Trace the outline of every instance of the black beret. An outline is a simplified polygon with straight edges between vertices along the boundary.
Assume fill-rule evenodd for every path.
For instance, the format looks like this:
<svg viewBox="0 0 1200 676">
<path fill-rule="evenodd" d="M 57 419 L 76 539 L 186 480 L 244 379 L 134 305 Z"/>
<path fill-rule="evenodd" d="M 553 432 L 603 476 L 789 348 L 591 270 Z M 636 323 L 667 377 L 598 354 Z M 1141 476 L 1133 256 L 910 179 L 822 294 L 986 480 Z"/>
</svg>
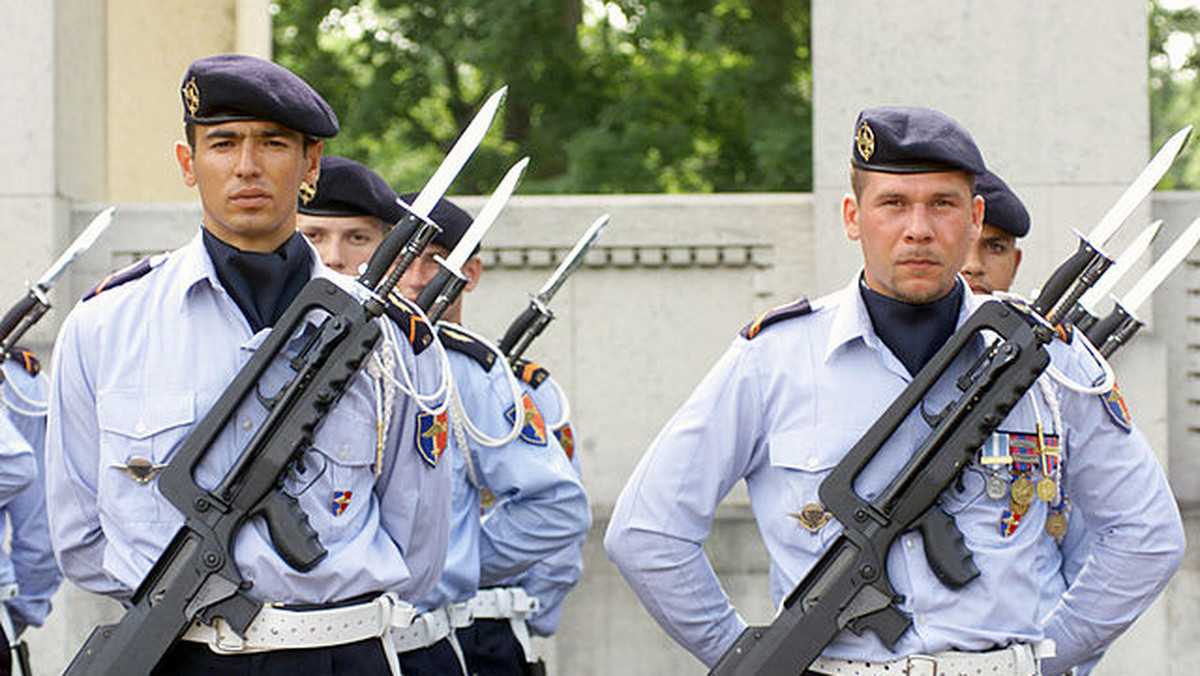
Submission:
<svg viewBox="0 0 1200 676">
<path fill-rule="evenodd" d="M 921 173 L 947 171 L 964 171 L 978 175 L 986 170 L 981 153 L 967 130 L 945 114 L 927 108 L 898 106 L 867 109 L 860 112 L 856 123 L 852 155 L 852 165 L 865 170 L 893 173 Z"/>
<path fill-rule="evenodd" d="M 474 219 L 470 214 L 447 199 L 441 198 L 429 215 L 429 219 L 441 228 L 441 232 L 433 239 L 432 243 L 440 245 L 450 250 L 454 249 L 471 225 Z M 401 198 L 405 203 L 411 205 L 418 193 L 408 193 Z M 473 253 L 478 252 L 479 246 L 477 245 Z"/>
<path fill-rule="evenodd" d="M 274 122 L 311 137 L 333 137 L 339 132 L 339 125 L 335 114 L 323 98 L 302 79 L 282 66 L 250 56 L 235 54 L 227 54 L 203 58 L 192 62 L 184 76 L 181 93 L 184 109 L 184 122 L 205 125 L 245 120 L 262 120 Z"/>
<path fill-rule="evenodd" d="M 358 162 L 341 156 L 324 155 L 321 159 L 320 172 L 314 196 L 305 203 L 302 196 L 298 209 L 300 213 L 316 216 L 348 217 L 357 216 L 370 216 L 380 219 L 390 226 L 401 220 L 407 211 L 397 202 L 398 197 L 389 185 L 375 172 Z"/>
<path fill-rule="evenodd" d="M 1030 226 L 1030 215 L 1020 200 L 1002 179 L 989 170 L 976 179 L 976 193 L 985 199 L 984 223 L 998 228 L 1016 237 L 1022 237 L 1028 233 Z"/>
</svg>

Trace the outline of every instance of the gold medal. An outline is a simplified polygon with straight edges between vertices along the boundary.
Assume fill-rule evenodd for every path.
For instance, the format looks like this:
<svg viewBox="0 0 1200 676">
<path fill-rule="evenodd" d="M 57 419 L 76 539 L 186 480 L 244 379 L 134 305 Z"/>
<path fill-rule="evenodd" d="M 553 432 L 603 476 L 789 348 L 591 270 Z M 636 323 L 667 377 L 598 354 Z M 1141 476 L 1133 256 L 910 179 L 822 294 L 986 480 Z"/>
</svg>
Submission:
<svg viewBox="0 0 1200 676">
<path fill-rule="evenodd" d="M 482 509 L 490 509 L 495 503 L 495 497 L 491 490 L 483 486 L 480 490 L 480 505 Z"/>
<path fill-rule="evenodd" d="M 1067 518 L 1064 513 L 1057 511 L 1052 511 L 1047 517 L 1045 527 L 1046 533 L 1057 539 L 1062 537 L 1066 534 L 1067 528 Z"/>
<path fill-rule="evenodd" d="M 993 473 L 987 480 L 985 486 L 985 491 L 989 498 L 999 500 L 1007 496 L 1007 486 L 1005 482 L 998 473 Z"/>
<path fill-rule="evenodd" d="M 1054 501 L 1058 495 L 1058 488 L 1057 484 L 1052 478 L 1046 477 L 1041 480 L 1037 483 L 1036 492 L 1038 498 L 1045 502 L 1050 503 Z"/>
<path fill-rule="evenodd" d="M 1026 477 L 1022 476 L 1012 482 L 1011 489 L 1012 501 L 1016 504 L 1027 507 L 1033 502 L 1036 492 L 1033 482 Z"/>
</svg>

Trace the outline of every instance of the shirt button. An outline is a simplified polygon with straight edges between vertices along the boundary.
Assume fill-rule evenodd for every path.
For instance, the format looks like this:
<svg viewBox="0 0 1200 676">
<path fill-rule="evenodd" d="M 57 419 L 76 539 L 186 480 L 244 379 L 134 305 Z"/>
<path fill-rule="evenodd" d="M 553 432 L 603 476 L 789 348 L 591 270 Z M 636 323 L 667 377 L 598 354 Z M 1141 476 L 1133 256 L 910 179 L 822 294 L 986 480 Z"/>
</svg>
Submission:
<svg viewBox="0 0 1200 676">
<path fill-rule="evenodd" d="M 145 433 L 147 428 L 144 421 L 138 421 L 135 425 L 135 432 L 139 434 Z"/>
<path fill-rule="evenodd" d="M 249 420 L 243 420 L 241 424 L 241 428 L 245 431 L 250 431 L 252 427 L 252 422 Z"/>
<path fill-rule="evenodd" d="M 818 460 L 816 456 L 811 456 L 808 460 L 808 467 L 811 469 L 816 467 L 818 463 Z"/>
<path fill-rule="evenodd" d="M 918 614 L 916 619 L 917 619 L 918 624 L 925 624 L 926 622 L 926 616 L 922 614 Z"/>
<path fill-rule="evenodd" d="M 911 537 L 909 538 L 905 538 L 905 545 L 907 548 L 911 549 L 915 546 L 914 541 Z"/>
<path fill-rule="evenodd" d="M 343 446 L 340 451 L 340 458 L 344 460 L 348 458 L 349 453 L 347 448 L 349 447 Z"/>
</svg>

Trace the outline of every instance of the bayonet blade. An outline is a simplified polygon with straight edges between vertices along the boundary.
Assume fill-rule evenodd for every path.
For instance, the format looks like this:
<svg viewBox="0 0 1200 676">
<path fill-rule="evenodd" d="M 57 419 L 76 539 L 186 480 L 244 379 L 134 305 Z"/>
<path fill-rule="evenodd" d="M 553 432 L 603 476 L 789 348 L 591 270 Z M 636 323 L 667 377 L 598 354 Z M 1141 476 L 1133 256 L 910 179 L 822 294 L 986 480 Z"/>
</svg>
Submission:
<svg viewBox="0 0 1200 676">
<path fill-rule="evenodd" d="M 57 259 L 34 285 L 42 291 L 48 291 L 59 277 L 71 263 L 90 248 L 111 223 L 115 208 L 110 206 L 95 216 L 89 224 L 62 254 Z"/>
<path fill-rule="evenodd" d="M 1096 247 L 1101 247 L 1115 232 L 1158 183 L 1168 170 L 1187 141 L 1193 127 L 1189 125 L 1178 131 L 1166 141 L 1153 158 L 1098 223 L 1086 240 Z"/>
<path fill-rule="evenodd" d="M 1198 217 L 1187 228 L 1153 264 L 1143 277 L 1119 300 L 1128 313 L 1132 315 L 1166 278 L 1180 262 L 1184 260 L 1200 239 L 1200 217 Z"/>
<path fill-rule="evenodd" d="M 547 305 L 569 275 L 582 263 L 586 254 L 592 247 L 604 231 L 610 219 L 609 214 L 604 214 L 595 220 L 562 261 L 551 276 L 535 296 L 538 301 Z"/>
<path fill-rule="evenodd" d="M 524 157 L 511 167 L 454 249 L 444 260 L 443 265 L 457 274 L 461 274 L 461 269 L 485 234 L 505 207 L 529 162 L 529 157 Z"/>
<path fill-rule="evenodd" d="M 1088 312 L 1095 315 L 1096 306 L 1105 299 L 1118 282 L 1131 268 L 1133 264 L 1148 248 L 1164 222 L 1160 218 L 1143 230 L 1117 258 L 1111 268 L 1101 277 L 1099 281 L 1084 294 L 1078 303 Z"/>
<path fill-rule="evenodd" d="M 469 125 L 460 136 L 435 172 L 408 208 L 408 210 L 423 218 L 427 218 L 432 209 L 444 195 L 453 181 L 484 138 L 507 91 L 507 86 L 503 86 L 491 95 Z"/>
</svg>

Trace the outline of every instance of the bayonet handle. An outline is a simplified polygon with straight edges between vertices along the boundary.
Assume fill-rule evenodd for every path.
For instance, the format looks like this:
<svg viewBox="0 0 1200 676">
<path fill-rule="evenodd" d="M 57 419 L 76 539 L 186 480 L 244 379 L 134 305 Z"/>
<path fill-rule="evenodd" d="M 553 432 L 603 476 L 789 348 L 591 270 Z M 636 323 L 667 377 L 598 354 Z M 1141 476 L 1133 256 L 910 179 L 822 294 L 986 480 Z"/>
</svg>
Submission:
<svg viewBox="0 0 1200 676">
<path fill-rule="evenodd" d="M 499 349 L 511 361 L 519 356 L 533 339 L 537 337 L 553 317 L 549 309 L 533 301 L 509 326 L 499 344 Z"/>
<path fill-rule="evenodd" d="M 427 315 L 430 324 L 434 324 L 455 301 L 469 280 L 464 276 L 446 267 L 442 267 L 432 281 L 427 283 L 418 297 L 416 303 Z"/>
<path fill-rule="evenodd" d="M 1037 298 L 1033 304 L 1034 311 L 1047 318 L 1063 295 L 1089 267 L 1097 257 L 1101 256 L 1100 252 L 1081 236 L 1078 250 L 1055 270 L 1051 277 L 1042 288 Z"/>
<path fill-rule="evenodd" d="M 50 307 L 39 298 L 37 293 L 31 289 L 24 297 L 8 310 L 0 321 L 0 359 L 6 358 L 16 343 L 33 324 L 37 322 Z"/>
<path fill-rule="evenodd" d="M 1096 322 L 1091 328 L 1086 331 L 1086 335 L 1093 346 L 1102 347 L 1106 342 L 1130 317 L 1129 313 L 1118 303 L 1108 315 Z"/>
</svg>

